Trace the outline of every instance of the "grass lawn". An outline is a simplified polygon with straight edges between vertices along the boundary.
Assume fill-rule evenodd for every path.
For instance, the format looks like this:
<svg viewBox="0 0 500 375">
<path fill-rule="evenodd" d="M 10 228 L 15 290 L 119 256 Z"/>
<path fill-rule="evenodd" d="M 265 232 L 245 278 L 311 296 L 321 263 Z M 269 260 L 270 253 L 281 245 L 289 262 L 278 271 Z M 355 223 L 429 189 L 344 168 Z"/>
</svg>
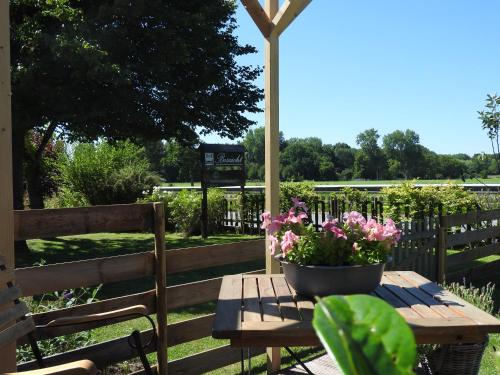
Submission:
<svg viewBox="0 0 500 375">
<path fill-rule="evenodd" d="M 43 260 L 48 264 L 58 262 L 70 261 L 107 256 L 127 254 L 151 250 L 153 246 L 153 235 L 144 233 L 122 233 L 116 234 L 103 233 L 87 235 L 73 236 L 43 240 L 27 241 L 31 251 L 29 255 L 18 257 L 16 261 L 18 268 L 32 265 Z M 257 261 L 234 265 L 218 267 L 175 275 L 168 278 L 169 285 L 184 283 L 264 268 L 264 261 Z M 179 235 L 168 233 L 166 240 L 167 248 L 171 249 L 239 241 L 258 238 L 254 236 L 245 235 L 225 234 L 211 237 L 205 241 L 197 236 L 186 239 Z M 98 342 L 130 334 L 133 329 L 149 329 L 148 323 L 144 318 L 95 329 L 91 338 Z M 154 284 L 151 278 L 104 285 L 98 296 L 102 299 L 151 289 Z M 226 342 L 207 337 L 202 339 L 179 345 L 169 348 L 168 353 L 170 361 L 226 344 Z M 179 309 L 168 314 L 169 323 L 190 319 L 213 313 L 215 306 L 215 302 L 208 302 L 200 305 Z M 491 375 L 499 373 L 495 367 L 495 359 L 494 348 L 500 348 L 500 335 L 493 335 L 484 357 L 480 374 Z M 252 366 L 255 374 L 264 374 L 266 369 L 266 363 L 265 354 L 252 359 Z M 241 370 L 238 363 L 212 372 L 214 374 L 237 374 Z M 301 348 L 298 352 L 301 357 L 305 359 L 317 355 L 319 351 L 306 348 Z M 500 271 L 494 280 L 480 280 L 473 285 L 479 286 L 490 281 L 500 284 Z M 294 361 L 283 351 L 283 366 L 289 365 Z M 496 307 L 500 307 L 500 290 L 497 290 L 495 295 Z M 126 373 L 129 364 L 124 364 L 123 372 Z M 151 354 L 150 361 L 155 362 L 155 355 Z"/>
<path fill-rule="evenodd" d="M 366 180 L 368 181 L 360 180 L 352 180 L 348 181 L 307 181 L 313 183 L 316 185 L 370 185 L 393 184 L 399 184 L 405 181 L 403 180 Z M 461 179 L 452 180 L 446 179 L 441 179 L 437 180 L 416 180 L 416 183 L 423 184 L 429 184 L 448 183 L 450 182 L 460 184 L 464 183 Z M 177 182 L 175 183 L 163 183 L 162 186 L 181 187 L 190 187 L 192 183 L 186 182 Z M 488 184 L 495 184 L 500 183 L 500 178 L 489 178 L 487 179 L 480 179 L 481 182 Z M 265 182 L 261 181 L 248 181 L 246 186 L 263 186 Z M 479 184 L 479 181 L 475 179 L 466 179 L 465 184 Z M 193 186 L 200 186 L 200 182 L 195 182 Z"/>
</svg>

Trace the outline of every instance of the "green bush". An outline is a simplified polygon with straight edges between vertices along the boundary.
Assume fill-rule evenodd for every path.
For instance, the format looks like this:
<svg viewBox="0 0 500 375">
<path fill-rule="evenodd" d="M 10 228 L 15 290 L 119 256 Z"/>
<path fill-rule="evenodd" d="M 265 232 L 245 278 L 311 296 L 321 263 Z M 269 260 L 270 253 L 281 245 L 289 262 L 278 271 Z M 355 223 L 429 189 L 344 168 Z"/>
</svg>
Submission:
<svg viewBox="0 0 500 375">
<path fill-rule="evenodd" d="M 62 179 L 64 188 L 78 196 L 78 201 L 85 201 L 92 205 L 128 203 L 134 202 L 142 195 L 144 190 L 149 190 L 160 182 L 158 176 L 151 172 L 149 163 L 143 148 L 126 141 L 113 144 L 103 142 L 98 144 L 83 143 L 76 146 L 72 154 L 65 156 L 61 162 Z M 60 203 L 73 202 L 63 197 Z"/>
<path fill-rule="evenodd" d="M 332 198 L 336 198 L 340 202 L 344 202 L 346 205 L 346 210 L 351 211 L 353 210 L 361 212 L 363 211 L 363 206 L 368 204 L 371 200 L 370 193 L 365 190 L 355 189 L 351 187 L 344 187 L 338 192 L 332 194 Z"/>
<path fill-rule="evenodd" d="M 384 199 L 384 208 L 386 216 L 392 218 L 396 221 L 400 221 L 406 218 L 410 218 L 439 213 L 439 207 L 442 207 L 443 213 L 448 214 L 461 213 L 477 209 L 478 205 L 478 200 L 477 195 L 466 190 L 461 186 L 455 184 L 451 184 L 440 186 L 427 185 L 422 187 L 416 187 L 414 183 L 410 182 L 406 182 L 400 185 L 383 188 L 381 192 Z"/>
<path fill-rule="evenodd" d="M 24 299 L 29 311 L 34 314 L 37 313 L 43 313 L 54 310 L 73 307 L 77 305 L 91 303 L 97 301 L 96 296 L 102 286 L 94 288 L 84 288 L 72 289 L 62 292 L 53 292 L 45 294 L 38 298 L 29 297 Z M 48 356 L 69 351 L 96 343 L 92 338 L 90 330 L 39 341 L 38 344 L 43 356 Z M 34 359 L 32 351 L 29 345 L 22 345 L 17 348 L 17 362 L 26 362 Z"/>
<path fill-rule="evenodd" d="M 312 207 L 314 203 L 318 197 L 318 195 L 315 191 L 314 184 L 311 182 L 284 182 L 280 184 L 280 208 L 281 212 L 288 211 L 291 206 L 291 200 L 295 197 L 306 203 L 307 207 Z"/>
<path fill-rule="evenodd" d="M 208 204 L 208 229 L 209 233 L 215 233 L 219 232 L 222 228 L 222 224 L 224 219 L 226 202 L 225 195 L 225 190 L 218 188 L 212 188 L 208 190 L 207 196 Z"/>
</svg>

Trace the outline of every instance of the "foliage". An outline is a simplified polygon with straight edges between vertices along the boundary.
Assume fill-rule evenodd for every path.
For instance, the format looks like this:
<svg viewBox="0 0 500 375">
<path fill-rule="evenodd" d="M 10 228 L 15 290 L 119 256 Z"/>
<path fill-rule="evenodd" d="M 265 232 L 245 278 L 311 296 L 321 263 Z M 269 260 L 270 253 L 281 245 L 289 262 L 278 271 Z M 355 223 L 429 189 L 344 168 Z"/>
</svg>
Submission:
<svg viewBox="0 0 500 375">
<path fill-rule="evenodd" d="M 389 253 L 399 240 L 401 231 L 395 227 L 394 223 L 391 219 L 387 219 L 385 225 L 379 224 L 373 219 L 367 220 L 359 213 L 355 211 L 344 214 L 344 221 L 341 225 L 337 220 L 330 217 L 323 223 L 323 233 L 318 233 L 312 224 L 306 225 L 308 208 L 304 203 L 293 197 L 293 205 L 287 212 L 272 218 L 269 212 L 263 212 L 262 217 L 262 229 L 266 229 L 270 243 L 271 255 L 275 255 L 279 243 L 282 258 L 289 262 L 301 265 L 341 266 L 348 265 L 366 265 L 386 262 Z"/>
<path fill-rule="evenodd" d="M 487 94 L 486 105 L 485 104 L 486 109 L 482 111 L 478 111 L 479 118 L 482 122 L 482 128 L 487 130 L 491 143 L 492 147 L 493 154 L 498 158 L 500 155 L 499 134 L 500 128 L 500 97 L 496 94 Z"/>
<path fill-rule="evenodd" d="M 360 148 L 356 155 L 354 167 L 354 171 L 355 177 L 367 179 L 379 179 L 383 178 L 386 167 L 387 160 L 382 150 L 378 144 L 379 134 L 373 127 L 361 133 L 357 136 L 356 141 Z"/>
<path fill-rule="evenodd" d="M 199 154 L 198 150 L 190 146 L 185 146 L 175 141 L 170 141 L 165 143 L 164 148 L 164 155 L 160 162 L 161 164 L 161 173 L 167 182 L 177 182 L 188 181 L 192 183 L 195 181 L 199 181 L 201 174 L 200 154 Z"/>
<path fill-rule="evenodd" d="M 314 184 L 310 182 L 282 182 L 280 185 L 280 210 L 283 211 L 287 210 L 292 198 L 297 198 L 305 203 L 308 207 L 312 207 L 315 201 L 319 197 L 315 191 Z"/>
<path fill-rule="evenodd" d="M 393 307 L 379 298 L 366 295 L 353 295 L 351 296 L 331 296 L 318 300 L 314 310 L 313 326 L 328 354 L 335 359 L 344 373 L 349 374 L 369 375 L 412 374 L 416 358 L 416 345 L 414 336 L 409 326 L 401 316 Z"/>
<path fill-rule="evenodd" d="M 43 313 L 54 310 L 73 307 L 77 305 L 93 303 L 97 300 L 96 296 L 102 285 L 94 288 L 84 288 L 72 289 L 61 292 L 55 292 L 47 293 L 38 298 L 31 297 L 24 299 L 31 313 Z M 38 343 L 43 356 L 48 356 L 65 352 L 90 345 L 96 342 L 92 338 L 92 331 L 88 330 L 81 332 L 40 341 Z M 34 359 L 32 351 L 28 344 L 17 348 L 17 358 L 18 362 L 26 362 Z"/>
<path fill-rule="evenodd" d="M 422 159 L 422 151 L 419 144 L 419 137 L 417 133 L 409 129 L 405 131 L 397 130 L 384 136 L 383 139 L 383 149 L 386 156 L 391 163 L 389 168 L 392 176 L 397 178 L 402 177 L 406 179 L 417 176 L 418 170 L 417 171 L 418 165 L 417 161 Z"/>
<path fill-rule="evenodd" d="M 457 282 L 443 285 L 443 287 L 450 291 L 452 293 L 468 302 L 482 310 L 490 314 L 494 314 L 494 301 L 493 297 L 495 290 L 495 285 L 489 282 L 487 285 L 480 288 L 475 287 L 471 284 L 467 285 L 464 280 L 464 284 L 456 283 Z"/>
<path fill-rule="evenodd" d="M 106 204 L 129 203 L 135 202 L 145 190 L 149 190 L 160 182 L 158 178 L 151 170 L 143 149 L 127 141 L 111 144 L 104 142 L 96 144 L 81 143 L 76 146 L 71 154 L 67 155 L 61 162 L 63 185 L 71 191 L 79 194 L 92 205 Z"/>
<path fill-rule="evenodd" d="M 367 190 L 355 189 L 351 187 L 347 186 L 348 187 L 343 187 L 340 191 L 336 193 L 332 193 L 332 198 L 336 199 L 340 202 L 344 202 L 349 211 L 355 210 L 356 211 L 362 211 L 364 206 L 368 204 L 371 200 L 370 194 Z"/>
<path fill-rule="evenodd" d="M 233 139 L 242 135 L 255 122 L 246 117 L 245 112 L 256 113 L 262 111 L 258 105 L 263 91 L 253 84 L 262 69 L 240 64 L 239 57 L 257 52 L 254 47 L 240 44 L 235 34 L 237 25 L 235 16 L 236 4 L 231 0 L 215 0 L 208 3 L 202 0 L 168 1 L 80 1 L 54 0 L 48 1 L 14 0 L 10 2 L 14 148 L 14 168 L 21 177 L 16 179 L 16 191 L 22 191 L 16 197 L 18 204 L 23 191 L 22 167 L 25 154 L 24 141 L 27 132 L 33 129 L 50 138 L 54 134 L 59 134 L 73 141 L 94 141 L 101 138 L 112 139 L 173 139 L 192 144 L 198 140 L 197 131 L 202 134 L 213 133 Z"/>
<path fill-rule="evenodd" d="M 444 213 L 452 214 L 464 212 L 477 208 L 478 199 L 475 194 L 467 191 L 461 186 L 454 184 L 449 184 L 442 186 L 436 186 L 428 185 L 421 187 L 416 187 L 413 182 L 407 181 L 399 185 L 387 187 L 383 188 L 381 192 L 384 200 L 386 214 L 398 221 L 408 218 L 420 217 L 438 213 L 441 206 Z"/>
<path fill-rule="evenodd" d="M 169 192 L 162 192 L 159 187 L 152 188 L 152 193 L 145 192 L 144 196 L 138 201 L 143 202 L 164 202 L 167 224 L 172 229 L 179 231 L 186 237 L 199 233 L 201 228 L 201 212 L 202 194 L 193 190 L 184 189 L 177 193 Z M 212 234 L 219 232 L 224 218 L 226 201 L 224 190 L 217 188 L 210 188 L 207 193 L 208 207 L 208 231 Z"/>
</svg>

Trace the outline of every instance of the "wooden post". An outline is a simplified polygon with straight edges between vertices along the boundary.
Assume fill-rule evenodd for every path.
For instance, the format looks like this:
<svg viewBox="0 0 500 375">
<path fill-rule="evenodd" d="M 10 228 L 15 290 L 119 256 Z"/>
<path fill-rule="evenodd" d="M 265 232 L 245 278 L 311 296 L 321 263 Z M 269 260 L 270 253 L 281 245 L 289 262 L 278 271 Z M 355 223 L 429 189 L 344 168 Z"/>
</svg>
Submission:
<svg viewBox="0 0 500 375">
<path fill-rule="evenodd" d="M 0 1 L 0 177 L 0 253 L 3 257 L 8 268 L 13 268 L 15 263 L 14 252 L 13 198 L 12 165 L 12 138 L 11 105 L 10 62 L 10 40 L 9 17 L 9 1 Z M 0 373 L 9 372 L 14 372 L 16 368 L 15 344 L 0 350 Z"/>
<path fill-rule="evenodd" d="M 448 225 L 446 216 L 440 216 L 439 219 L 438 240 L 436 256 L 436 278 L 437 282 L 441 284 L 445 281 L 446 272 L 447 244 L 447 233 Z"/>
<path fill-rule="evenodd" d="M 163 203 L 154 203 L 154 224 L 155 246 L 155 264 L 156 286 L 157 329 L 157 373 L 160 375 L 167 375 L 167 319 L 166 278 L 165 229 L 165 216 Z"/>
</svg>

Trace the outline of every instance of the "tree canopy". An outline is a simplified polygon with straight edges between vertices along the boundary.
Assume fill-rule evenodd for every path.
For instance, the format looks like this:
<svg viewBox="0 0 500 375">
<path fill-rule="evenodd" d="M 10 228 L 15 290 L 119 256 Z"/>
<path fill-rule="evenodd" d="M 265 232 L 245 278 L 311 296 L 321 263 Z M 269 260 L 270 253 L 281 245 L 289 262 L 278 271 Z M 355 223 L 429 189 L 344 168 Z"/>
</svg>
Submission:
<svg viewBox="0 0 500 375">
<path fill-rule="evenodd" d="M 11 5 L 11 37 L 13 109 L 13 140 L 16 192 L 22 191 L 22 172 L 25 159 L 24 141 L 29 131 L 36 130 L 44 141 L 39 145 L 42 150 L 54 134 L 73 140 L 120 139 L 173 139 L 186 144 L 198 142 L 198 134 L 214 133 L 231 138 L 241 136 L 253 122 L 245 117 L 244 112 L 260 112 L 259 104 L 263 92 L 254 85 L 254 81 L 261 72 L 260 68 L 238 64 L 237 57 L 255 52 L 254 47 L 240 44 L 234 34 L 236 26 L 235 3 L 229 0 L 214 0 L 210 2 L 199 0 L 79 1 L 56 0 L 48 1 L 12 0 Z"/>
</svg>

